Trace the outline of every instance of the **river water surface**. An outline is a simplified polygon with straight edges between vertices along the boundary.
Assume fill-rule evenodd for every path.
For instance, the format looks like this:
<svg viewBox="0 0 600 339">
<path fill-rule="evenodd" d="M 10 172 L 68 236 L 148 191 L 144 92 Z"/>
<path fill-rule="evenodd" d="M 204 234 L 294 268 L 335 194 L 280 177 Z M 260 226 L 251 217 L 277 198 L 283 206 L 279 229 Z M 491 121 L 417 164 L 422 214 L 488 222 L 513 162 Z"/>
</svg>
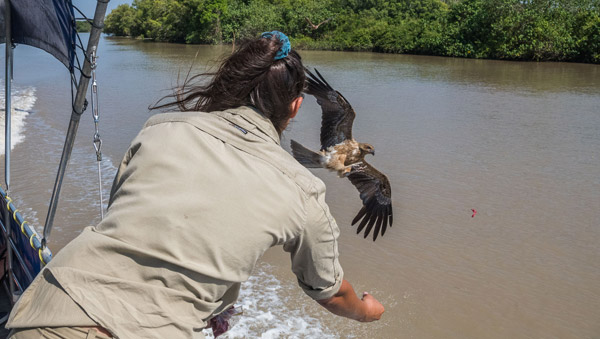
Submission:
<svg viewBox="0 0 600 339">
<path fill-rule="evenodd" d="M 341 230 L 340 249 L 345 276 L 359 293 L 369 291 L 387 307 L 381 322 L 362 324 L 330 315 L 301 293 L 289 268 L 289 260 L 280 247 L 269 251 L 244 289 L 240 301 L 245 311 L 228 337 L 309 338 L 600 338 L 600 66 L 562 63 L 527 63 L 386 54 L 301 51 L 306 66 L 318 68 L 332 86 L 344 94 L 357 112 L 354 129 L 356 139 L 375 145 L 377 155 L 367 160 L 389 176 L 393 190 L 394 226 L 376 242 L 357 236 L 350 222 L 362 204 L 351 183 L 323 170 L 314 171 L 328 186 L 327 200 Z M 232 48 L 154 43 L 123 39 L 103 38 L 100 43 L 98 73 L 104 188 L 107 195 L 117 165 L 132 139 L 151 114 L 146 107 L 164 95 L 193 64 L 192 72 L 200 72 Z M 69 78 L 63 65 L 43 52 L 20 45 L 15 51 L 14 85 L 18 135 L 13 153 L 11 194 L 31 224 L 43 225 L 70 112 Z M 55 254 L 85 226 L 99 222 L 96 161 L 92 143 L 93 127 L 90 108 L 83 117 L 50 242 Z M 320 108 L 310 96 L 282 139 L 287 150 L 292 138 L 313 149 L 319 146 Z"/>
</svg>

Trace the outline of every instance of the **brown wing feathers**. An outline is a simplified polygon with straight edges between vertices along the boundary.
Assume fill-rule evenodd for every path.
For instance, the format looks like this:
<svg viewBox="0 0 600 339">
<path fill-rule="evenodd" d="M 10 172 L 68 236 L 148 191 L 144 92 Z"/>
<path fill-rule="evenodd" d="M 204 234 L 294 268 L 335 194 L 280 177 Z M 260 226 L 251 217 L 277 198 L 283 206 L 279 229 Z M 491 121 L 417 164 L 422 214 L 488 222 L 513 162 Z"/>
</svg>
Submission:
<svg viewBox="0 0 600 339">
<path fill-rule="evenodd" d="M 307 78 L 307 93 L 313 95 L 322 109 L 322 122 L 320 140 L 321 138 L 321 151 L 329 147 L 340 143 L 348 139 L 352 139 L 352 124 L 356 114 L 346 99 L 329 85 L 320 73 L 315 68 L 316 76 L 306 68 Z"/>
<path fill-rule="evenodd" d="M 393 216 L 391 202 L 391 189 L 389 181 L 386 176 L 367 163 L 363 161 L 352 166 L 352 171 L 349 173 L 348 178 L 360 193 L 360 197 L 363 202 L 363 207 L 352 221 L 352 226 L 362 219 L 357 229 L 357 234 L 361 232 L 366 226 L 364 237 L 366 238 L 374 227 L 373 240 L 375 241 L 379 234 L 384 235 L 388 225 L 391 227 L 393 222 Z"/>
</svg>

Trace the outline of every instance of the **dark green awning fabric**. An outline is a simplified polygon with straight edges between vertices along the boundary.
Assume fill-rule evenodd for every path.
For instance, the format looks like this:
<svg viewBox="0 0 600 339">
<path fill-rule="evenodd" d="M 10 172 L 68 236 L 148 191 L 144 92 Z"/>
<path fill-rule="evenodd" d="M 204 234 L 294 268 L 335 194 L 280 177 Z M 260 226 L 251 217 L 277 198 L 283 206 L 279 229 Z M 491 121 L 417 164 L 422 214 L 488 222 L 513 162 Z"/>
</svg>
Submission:
<svg viewBox="0 0 600 339">
<path fill-rule="evenodd" d="M 42 49 L 54 56 L 71 71 L 73 67 L 75 52 L 75 42 L 76 34 L 73 8 L 70 0 L 10 0 L 11 12 L 12 42 L 18 44 L 25 44 Z M 0 0 L 0 43 L 4 43 L 6 39 L 5 35 L 5 18 L 6 0 Z"/>
</svg>

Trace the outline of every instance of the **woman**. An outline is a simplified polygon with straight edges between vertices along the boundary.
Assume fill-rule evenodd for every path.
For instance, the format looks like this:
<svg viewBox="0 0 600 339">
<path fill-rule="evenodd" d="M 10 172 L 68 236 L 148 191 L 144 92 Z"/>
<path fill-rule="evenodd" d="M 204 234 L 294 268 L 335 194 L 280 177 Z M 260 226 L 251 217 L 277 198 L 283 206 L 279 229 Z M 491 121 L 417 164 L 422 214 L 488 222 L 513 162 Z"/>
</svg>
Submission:
<svg viewBox="0 0 600 339">
<path fill-rule="evenodd" d="M 107 214 L 99 225 L 87 228 L 61 251 L 28 288 L 14 308 L 7 326 L 13 329 L 12 338 L 64 337 L 69 338 L 117 337 L 122 338 L 203 338 L 201 331 L 214 316 L 228 309 L 236 301 L 241 283 L 247 279 L 258 260 L 268 248 L 279 244 L 291 255 L 292 267 L 301 288 L 311 297 L 333 313 L 361 321 L 378 320 L 383 312 L 383 306 L 367 293 L 359 300 L 350 284 L 345 280 L 338 259 L 338 228 L 325 203 L 325 185 L 280 147 L 280 135 L 301 107 L 305 76 L 300 56 L 290 49 L 289 42 L 283 33 L 272 31 L 245 43 L 222 63 L 207 85 L 194 85 L 189 80 L 174 95 L 174 101 L 157 107 L 179 107 L 181 112 L 155 115 L 149 120 L 131 145 L 119 167 L 113 186 Z"/>
</svg>

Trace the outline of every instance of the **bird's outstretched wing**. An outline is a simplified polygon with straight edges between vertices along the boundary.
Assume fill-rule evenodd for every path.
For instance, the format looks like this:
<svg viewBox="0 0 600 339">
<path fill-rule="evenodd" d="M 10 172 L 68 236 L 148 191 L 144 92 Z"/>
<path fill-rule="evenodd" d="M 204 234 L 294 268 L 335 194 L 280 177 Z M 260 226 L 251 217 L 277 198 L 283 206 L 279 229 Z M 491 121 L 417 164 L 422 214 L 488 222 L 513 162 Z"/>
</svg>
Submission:
<svg viewBox="0 0 600 339">
<path fill-rule="evenodd" d="M 305 70 L 307 74 L 307 93 L 314 96 L 322 109 L 322 122 L 320 140 L 321 138 L 321 150 L 324 150 L 331 146 L 336 145 L 348 139 L 352 139 L 352 125 L 356 114 L 346 99 L 337 91 L 330 86 L 319 72 L 315 68 L 316 76 L 306 68 Z"/>
<path fill-rule="evenodd" d="M 360 193 L 360 197 L 363 202 L 363 206 L 352 222 L 352 226 L 362 219 L 357 229 L 357 235 L 366 227 L 364 238 L 367 238 L 374 225 L 373 242 L 378 236 L 380 232 L 383 237 L 388 225 L 392 227 L 393 219 L 391 193 L 391 188 L 390 183 L 385 175 L 363 160 L 363 161 L 352 165 L 352 169 L 347 176 Z"/>
</svg>

